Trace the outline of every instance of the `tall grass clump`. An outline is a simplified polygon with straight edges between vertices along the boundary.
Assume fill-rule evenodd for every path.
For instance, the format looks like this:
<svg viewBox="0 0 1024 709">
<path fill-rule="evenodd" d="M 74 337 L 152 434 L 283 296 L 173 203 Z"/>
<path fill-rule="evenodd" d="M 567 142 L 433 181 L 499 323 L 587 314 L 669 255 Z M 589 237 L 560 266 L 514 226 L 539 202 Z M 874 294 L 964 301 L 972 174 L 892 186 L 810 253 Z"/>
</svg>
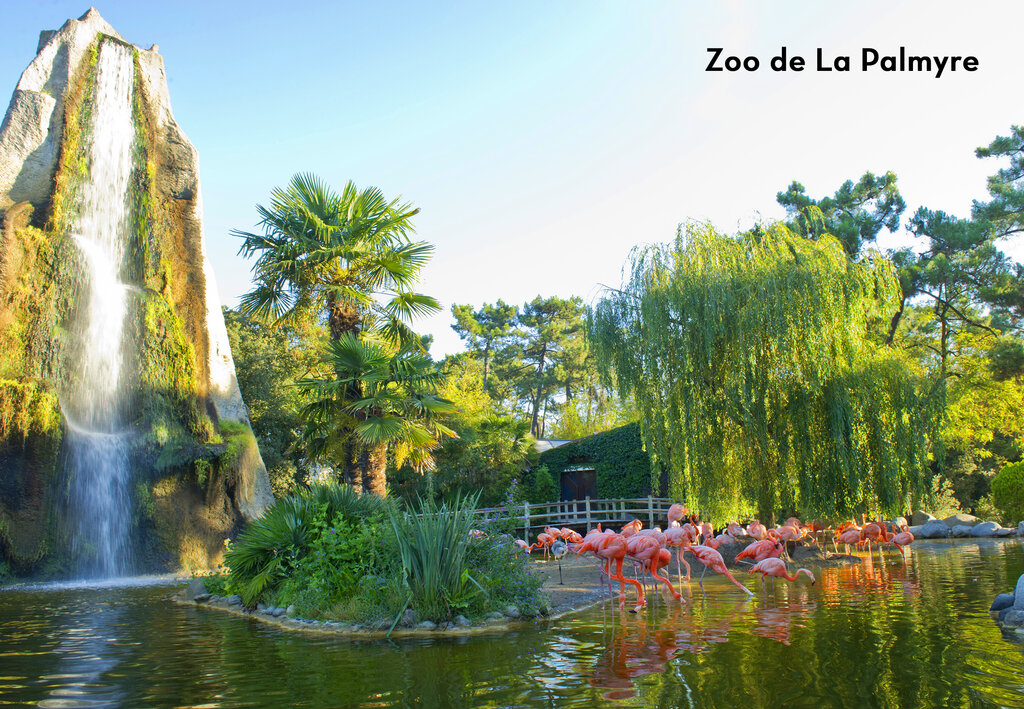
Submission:
<svg viewBox="0 0 1024 709">
<path fill-rule="evenodd" d="M 402 582 L 407 591 L 406 607 L 412 606 L 420 617 L 435 621 L 446 620 L 468 608 L 477 594 L 486 593 L 467 567 L 467 554 L 478 494 L 438 505 L 430 500 L 420 500 L 419 509 L 403 514 L 391 511 L 390 519 L 396 538 L 402 565 Z"/>
</svg>

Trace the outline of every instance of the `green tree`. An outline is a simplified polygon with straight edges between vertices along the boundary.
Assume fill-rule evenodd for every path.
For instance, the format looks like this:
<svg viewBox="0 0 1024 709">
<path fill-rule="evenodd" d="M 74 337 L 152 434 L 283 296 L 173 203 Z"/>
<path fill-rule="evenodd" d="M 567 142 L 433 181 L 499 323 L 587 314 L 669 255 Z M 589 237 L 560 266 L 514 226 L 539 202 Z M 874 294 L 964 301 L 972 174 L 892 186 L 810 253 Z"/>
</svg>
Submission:
<svg viewBox="0 0 1024 709">
<path fill-rule="evenodd" d="M 998 474 L 992 482 L 992 487 L 995 503 L 1003 514 L 1007 522 L 1012 523 L 1024 519 L 1024 462 L 1019 462 L 1004 467 Z"/>
<path fill-rule="evenodd" d="M 373 330 L 396 342 L 414 338 L 409 326 L 415 317 L 431 314 L 441 309 L 434 298 L 413 291 L 421 271 L 433 253 L 433 246 L 423 241 L 413 242 L 408 236 L 413 230 L 411 220 L 419 210 L 397 200 L 387 201 L 376 187 L 360 190 L 350 181 L 338 195 L 313 174 L 296 174 L 285 189 L 273 189 L 269 207 L 257 205 L 262 233 L 232 231 L 243 240 L 239 253 L 247 257 L 255 256 L 253 288 L 240 299 L 240 312 L 278 323 L 313 318 L 327 323 L 332 340 L 338 340 L 342 334 Z"/>
<path fill-rule="evenodd" d="M 520 378 L 520 397 L 528 404 L 531 424 L 530 431 L 534 437 L 544 437 L 544 410 L 552 395 L 567 384 L 571 375 L 565 366 L 578 348 L 585 333 L 585 308 L 578 297 L 567 299 L 556 297 L 543 298 L 539 296 L 524 306 L 517 321 L 516 331 L 518 342 L 515 357 L 520 372 L 528 375 Z"/>
<path fill-rule="evenodd" d="M 988 146 L 976 148 L 976 155 L 980 158 L 1009 158 L 1011 164 L 988 178 L 987 185 L 991 199 L 987 202 L 975 201 L 971 212 L 974 218 L 989 225 L 997 239 L 1024 231 L 1024 126 L 1012 126 L 1010 136 L 998 136 Z"/>
<path fill-rule="evenodd" d="M 327 345 L 324 361 L 334 374 L 328 378 L 311 378 L 300 380 L 299 384 L 313 399 L 302 411 L 306 449 L 314 458 L 331 457 L 347 444 L 350 430 L 360 441 L 349 482 L 357 490 L 366 490 L 380 497 L 386 496 L 387 451 L 391 448 L 400 467 L 407 459 L 418 473 L 434 467 L 433 453 L 442 438 L 455 433 L 440 421 L 440 416 L 455 412 L 452 403 L 436 394 L 443 377 L 429 357 L 420 351 L 418 341 L 410 340 L 397 347 L 391 343 L 367 341 L 347 332 Z"/>
<path fill-rule="evenodd" d="M 878 177 L 867 171 L 856 184 L 848 179 L 832 196 L 816 200 L 808 196 L 802 183 L 793 182 L 786 191 L 777 194 L 777 202 L 785 208 L 790 219 L 788 225 L 794 232 L 814 240 L 826 234 L 836 237 L 850 256 L 858 256 L 865 242 L 874 242 L 883 227 L 892 232 L 899 230 L 900 217 L 905 208 L 905 203 L 898 189 L 896 175 L 890 172 Z"/>
<path fill-rule="evenodd" d="M 541 465 L 533 470 L 531 491 L 530 489 L 529 498 L 532 503 L 543 503 L 557 501 L 560 495 L 558 487 L 550 471 L 547 466 Z"/>
<path fill-rule="evenodd" d="M 275 496 L 280 497 L 290 493 L 301 480 L 299 458 L 293 448 L 298 441 L 302 426 L 299 415 L 304 402 L 300 392 L 294 385 L 300 379 L 315 373 L 320 366 L 319 343 L 323 335 L 322 329 L 317 327 L 302 329 L 289 325 L 276 328 L 232 310 L 224 309 L 224 317 L 240 389 L 248 408 L 251 425 L 267 468 Z"/>
<path fill-rule="evenodd" d="M 472 493 L 479 493 L 481 506 L 495 506 L 505 499 L 511 486 L 533 462 L 537 456 L 527 420 L 503 414 L 482 387 L 481 362 L 468 352 L 448 357 L 444 365 L 445 378 L 438 391 L 439 395 L 452 402 L 456 412 L 443 416 L 442 421 L 458 435 L 445 438 L 435 453 L 436 469 L 425 476 L 418 476 L 407 467 L 393 469 L 392 479 L 405 498 L 411 499 L 424 494 L 449 499 Z"/>
<path fill-rule="evenodd" d="M 466 343 L 472 352 L 482 358 L 483 364 L 482 383 L 485 391 L 489 391 L 488 386 L 492 353 L 497 349 L 504 346 L 511 334 L 518 312 L 516 306 L 506 304 L 500 298 L 495 305 L 485 304 L 479 309 L 474 311 L 470 305 L 453 304 L 452 313 L 456 321 L 452 327 Z"/>
<path fill-rule="evenodd" d="M 622 396 L 634 395 L 642 416 L 644 443 L 655 464 L 668 471 L 673 494 L 718 520 L 756 504 L 762 519 L 773 519 L 776 511 L 794 509 L 808 515 L 905 510 L 912 494 L 923 494 L 926 483 L 930 402 L 923 394 L 911 360 L 895 349 L 880 346 L 870 333 L 898 307 L 899 285 L 890 262 L 869 253 L 854 263 L 838 240 L 826 234 L 811 242 L 779 224 L 730 238 L 705 225 L 690 224 L 672 244 L 633 251 L 630 279 L 596 304 L 591 339 L 599 360 L 614 373 Z"/>
</svg>

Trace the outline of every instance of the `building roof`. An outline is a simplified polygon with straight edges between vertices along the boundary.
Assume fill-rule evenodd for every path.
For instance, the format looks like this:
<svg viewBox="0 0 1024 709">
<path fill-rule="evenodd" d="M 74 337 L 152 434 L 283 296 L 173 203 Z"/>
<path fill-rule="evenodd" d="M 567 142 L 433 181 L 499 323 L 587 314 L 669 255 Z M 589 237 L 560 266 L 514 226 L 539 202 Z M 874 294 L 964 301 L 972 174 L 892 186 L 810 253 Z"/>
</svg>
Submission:
<svg viewBox="0 0 1024 709">
<path fill-rule="evenodd" d="M 536 439 L 535 444 L 535 448 L 538 453 L 542 453 L 549 450 L 562 446 L 573 441 L 575 439 Z"/>
</svg>

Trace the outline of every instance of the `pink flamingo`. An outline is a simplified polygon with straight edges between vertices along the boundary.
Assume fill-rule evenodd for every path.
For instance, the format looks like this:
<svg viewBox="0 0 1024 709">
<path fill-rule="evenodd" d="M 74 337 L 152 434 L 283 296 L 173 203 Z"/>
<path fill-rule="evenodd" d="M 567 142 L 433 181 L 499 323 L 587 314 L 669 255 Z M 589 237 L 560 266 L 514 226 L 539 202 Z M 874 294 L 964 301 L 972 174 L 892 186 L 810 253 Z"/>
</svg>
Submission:
<svg viewBox="0 0 1024 709">
<path fill-rule="evenodd" d="M 727 527 L 726 531 L 731 537 L 745 536 L 747 532 L 742 526 L 735 522 L 731 522 Z"/>
<path fill-rule="evenodd" d="M 522 549 L 525 553 L 530 554 L 530 545 L 522 539 L 518 539 L 514 539 L 514 544 Z"/>
<path fill-rule="evenodd" d="M 638 519 L 634 518 L 631 522 L 627 523 L 620 531 L 619 534 L 624 537 L 627 538 L 639 532 L 642 528 L 642 522 Z"/>
<path fill-rule="evenodd" d="M 886 543 L 897 546 L 905 563 L 906 558 L 904 548 L 912 543 L 915 539 L 914 535 L 910 532 L 907 526 L 903 525 L 901 531 L 892 535 Z M 897 527 L 893 524 L 893 531 L 896 532 Z"/>
<path fill-rule="evenodd" d="M 684 552 L 684 548 L 689 546 L 693 543 L 693 538 L 687 531 L 687 527 L 693 528 L 689 524 L 681 526 L 671 527 L 665 532 L 666 542 L 666 546 L 678 548 L 676 556 L 677 562 L 677 577 L 682 578 L 680 564 L 681 563 L 686 566 L 687 570 L 686 580 L 689 581 L 691 577 L 691 568 L 687 561 L 683 558 Z"/>
<path fill-rule="evenodd" d="M 562 539 L 571 544 L 577 544 L 583 542 L 583 537 L 578 533 L 571 529 L 563 527 L 560 531 Z"/>
<path fill-rule="evenodd" d="M 609 533 L 596 538 L 594 552 L 596 556 L 605 560 L 608 566 L 609 576 L 620 582 L 620 609 L 624 607 L 625 601 L 625 584 L 633 585 L 637 588 L 638 602 L 633 612 L 637 612 L 646 605 L 645 594 L 642 586 L 637 580 L 625 578 L 622 573 L 622 565 L 627 554 L 626 539 L 619 534 Z M 613 576 L 610 571 L 613 559 L 616 565 L 616 572 Z"/>
<path fill-rule="evenodd" d="M 747 528 L 747 534 L 757 540 L 764 540 L 767 536 L 767 528 L 758 520 L 754 520 Z"/>
<path fill-rule="evenodd" d="M 702 572 L 701 581 L 708 567 L 727 577 L 731 582 L 751 595 L 753 595 L 753 593 L 733 577 L 726 567 L 723 559 L 720 553 L 711 547 L 699 545 L 694 545 L 689 548 L 705 566 L 705 570 Z"/>
<path fill-rule="evenodd" d="M 756 563 L 768 558 L 781 556 L 782 550 L 782 544 L 774 540 L 767 539 L 754 542 L 750 544 L 736 556 L 736 561 L 740 561 L 744 559 L 751 559 Z"/>
<path fill-rule="evenodd" d="M 680 526 L 680 521 L 688 514 L 688 510 L 679 503 L 673 503 L 668 510 L 668 526 L 671 527 Z"/>
<path fill-rule="evenodd" d="M 708 522 L 701 522 L 699 525 L 700 534 L 702 542 L 706 542 L 714 537 L 714 531 L 712 525 Z"/>
<path fill-rule="evenodd" d="M 645 571 L 649 571 L 655 579 L 664 583 L 676 600 L 680 600 L 681 595 L 675 591 L 668 579 L 659 575 L 657 571 L 660 566 L 665 566 L 661 563 L 661 552 L 666 551 L 669 561 L 672 557 L 652 535 L 637 534 L 627 540 L 627 553 L 641 562 Z"/>
<path fill-rule="evenodd" d="M 706 541 L 705 545 L 717 550 L 724 544 L 731 544 L 736 542 L 735 538 L 727 533 L 722 533 L 712 539 Z"/>
<path fill-rule="evenodd" d="M 537 542 L 529 547 L 530 551 L 536 548 L 540 548 L 544 550 L 544 557 L 547 558 L 548 549 L 554 542 L 556 539 L 546 532 L 542 532 L 537 535 Z"/>
<path fill-rule="evenodd" d="M 780 558 L 772 557 L 763 560 L 754 565 L 749 571 L 750 574 L 758 573 L 762 573 L 762 581 L 767 576 L 779 577 L 784 578 L 792 582 L 796 580 L 801 572 L 806 574 L 813 586 L 815 579 L 811 571 L 805 568 L 800 568 L 791 576 L 789 575 L 784 561 Z"/>
</svg>

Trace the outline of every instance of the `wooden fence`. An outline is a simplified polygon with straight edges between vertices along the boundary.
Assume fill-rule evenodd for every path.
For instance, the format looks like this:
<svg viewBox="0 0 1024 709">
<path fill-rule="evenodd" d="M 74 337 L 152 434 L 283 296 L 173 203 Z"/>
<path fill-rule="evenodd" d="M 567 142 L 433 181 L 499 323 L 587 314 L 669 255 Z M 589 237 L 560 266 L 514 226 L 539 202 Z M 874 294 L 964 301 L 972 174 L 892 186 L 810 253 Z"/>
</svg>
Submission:
<svg viewBox="0 0 1024 709">
<path fill-rule="evenodd" d="M 512 513 L 522 521 L 519 526 L 523 531 L 523 538 L 529 542 L 533 541 L 532 533 L 543 530 L 544 526 L 583 528 L 576 531 L 586 532 L 597 524 L 620 526 L 635 518 L 641 520 L 647 528 L 667 525 L 667 512 L 673 501 L 668 498 L 648 497 L 644 498 L 594 499 L 574 500 L 534 504 L 526 503 L 512 510 L 504 508 L 486 508 L 477 510 L 476 514 L 485 518 Z"/>
</svg>

